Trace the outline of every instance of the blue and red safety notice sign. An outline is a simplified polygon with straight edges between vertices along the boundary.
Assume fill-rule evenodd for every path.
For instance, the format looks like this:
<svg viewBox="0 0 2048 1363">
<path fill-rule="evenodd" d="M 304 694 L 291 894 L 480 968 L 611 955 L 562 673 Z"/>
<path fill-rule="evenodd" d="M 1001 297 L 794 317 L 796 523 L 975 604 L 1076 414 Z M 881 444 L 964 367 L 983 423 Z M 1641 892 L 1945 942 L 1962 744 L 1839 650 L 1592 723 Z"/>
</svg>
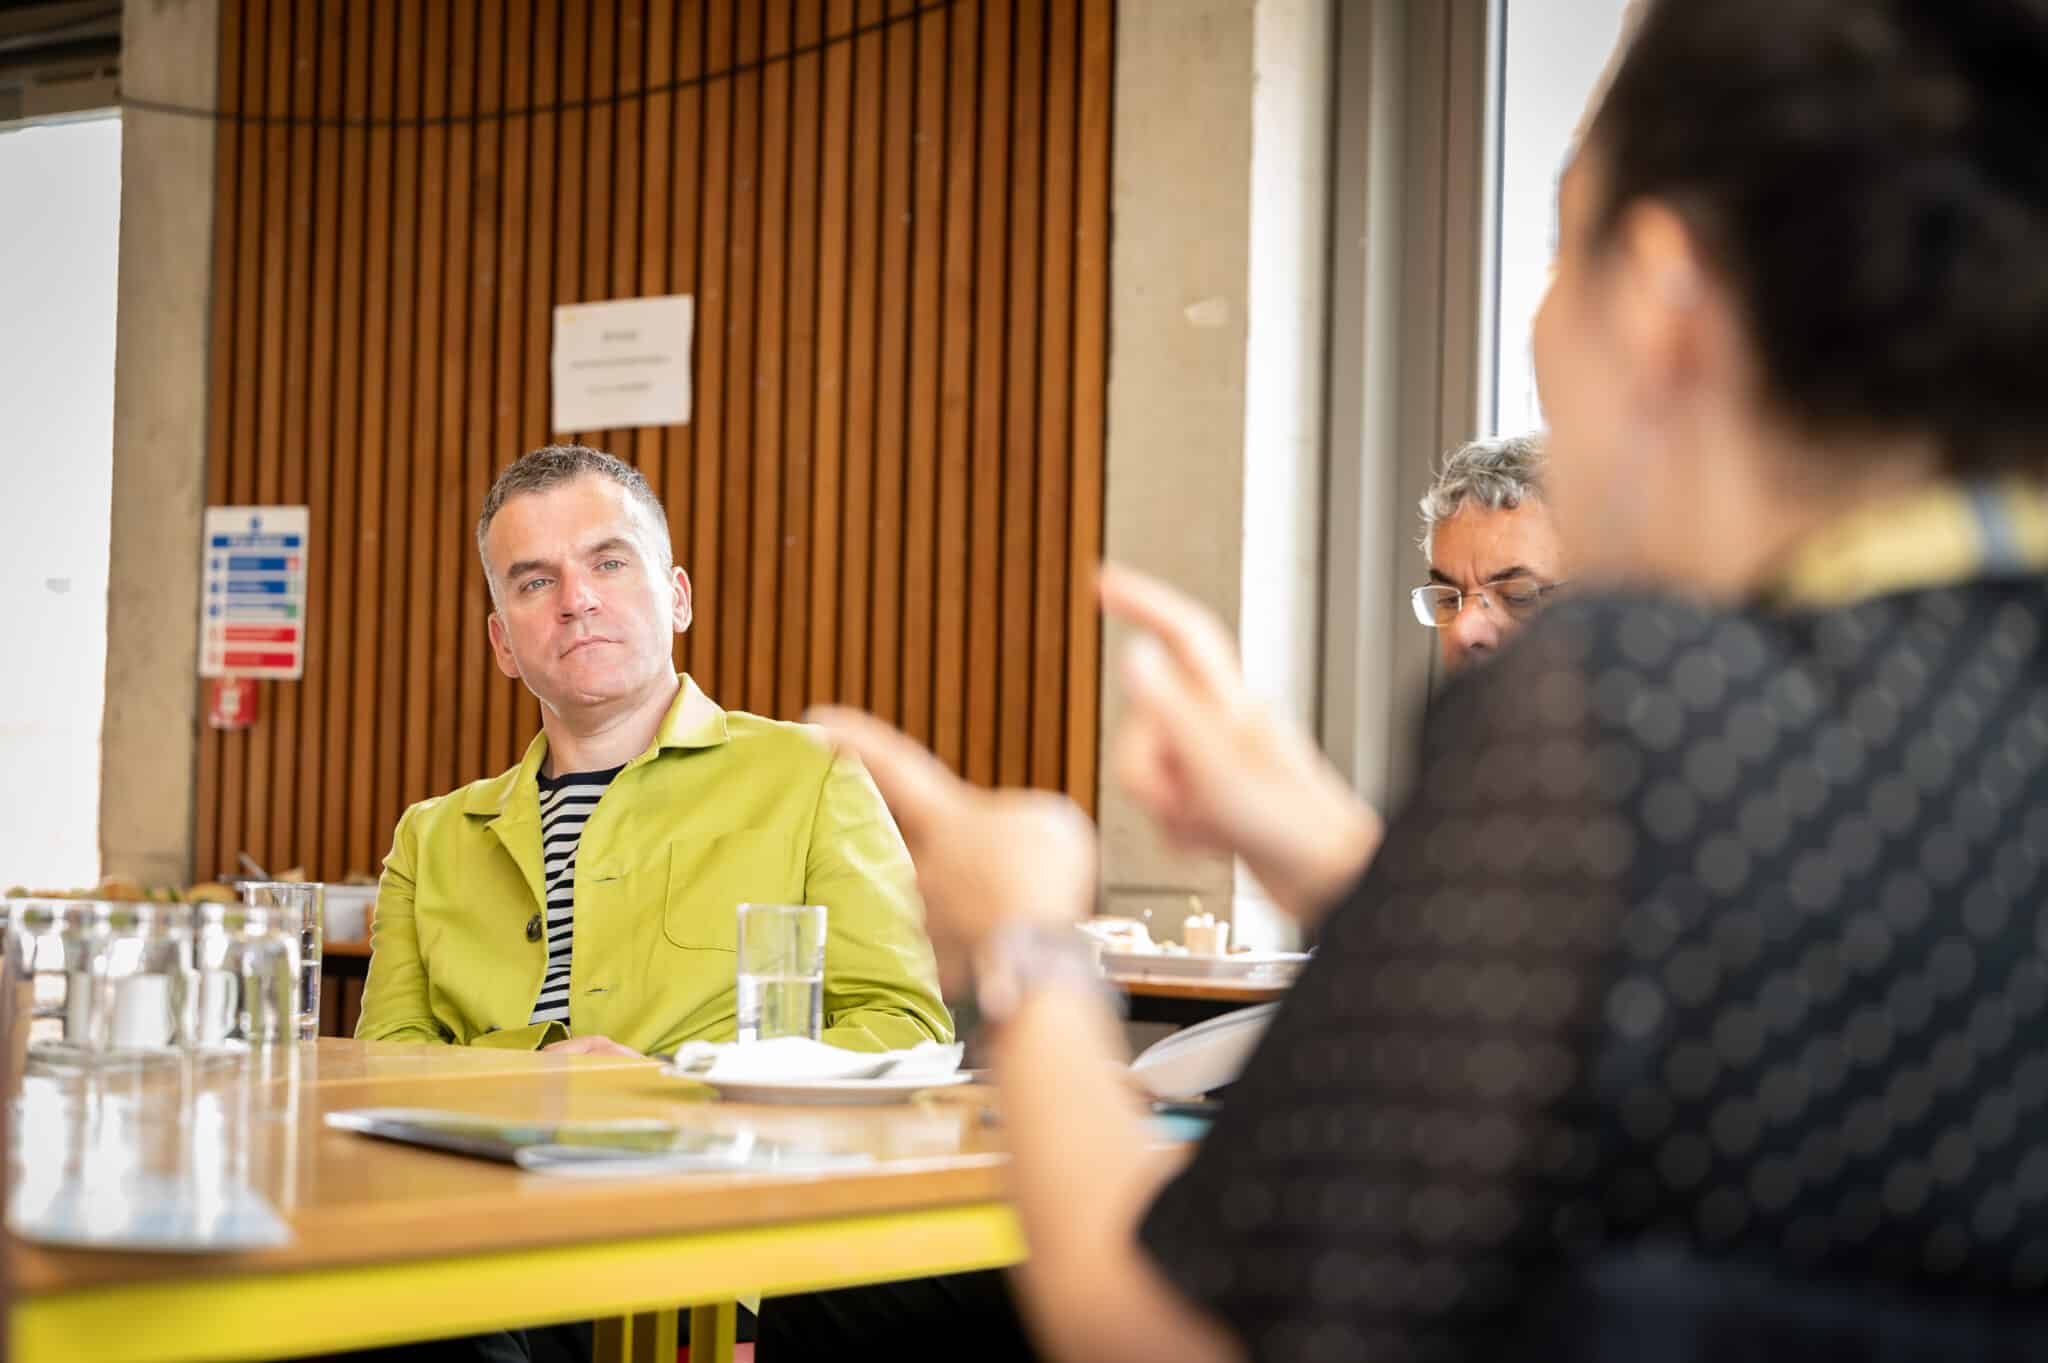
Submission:
<svg viewBox="0 0 2048 1363">
<path fill-rule="evenodd" d="M 204 514 L 202 574 L 200 675 L 204 677 L 232 676 L 297 679 L 304 675 L 309 515 L 305 506 L 273 507 L 208 507 Z"/>
</svg>

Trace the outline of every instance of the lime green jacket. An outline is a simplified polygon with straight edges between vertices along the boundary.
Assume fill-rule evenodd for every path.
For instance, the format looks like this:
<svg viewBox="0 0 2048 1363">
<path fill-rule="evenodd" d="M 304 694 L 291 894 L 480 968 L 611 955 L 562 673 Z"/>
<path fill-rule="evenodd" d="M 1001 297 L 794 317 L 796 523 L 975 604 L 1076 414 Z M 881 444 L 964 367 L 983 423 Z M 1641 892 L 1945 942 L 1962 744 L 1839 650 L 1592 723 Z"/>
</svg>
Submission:
<svg viewBox="0 0 2048 1363">
<path fill-rule="evenodd" d="M 653 744 L 620 771 L 586 821 L 575 862 L 569 1035 L 602 1035 L 647 1054 L 667 1053 L 685 1041 L 735 1037 L 736 906 L 743 902 L 824 904 L 828 910 L 823 1040 L 850 1049 L 887 1049 L 952 1038 L 906 848 L 874 785 L 854 759 L 836 755 L 800 726 L 720 710 L 686 676 Z M 565 1036 L 560 1023 L 529 1025 L 546 966 L 545 932 L 530 941 L 528 922 L 546 906 L 537 779 L 546 750 L 545 735 L 535 737 L 518 768 L 410 807 L 400 819 L 379 888 L 369 973 L 356 1035 L 362 1039 L 535 1047 Z"/>
</svg>

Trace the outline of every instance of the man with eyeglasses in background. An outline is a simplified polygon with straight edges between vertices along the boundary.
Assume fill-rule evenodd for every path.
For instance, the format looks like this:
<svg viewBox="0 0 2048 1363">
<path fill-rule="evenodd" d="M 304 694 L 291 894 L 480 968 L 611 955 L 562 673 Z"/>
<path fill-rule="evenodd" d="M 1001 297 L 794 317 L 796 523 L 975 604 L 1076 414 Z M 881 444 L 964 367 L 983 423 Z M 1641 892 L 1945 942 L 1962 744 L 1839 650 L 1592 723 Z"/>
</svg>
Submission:
<svg viewBox="0 0 2048 1363">
<path fill-rule="evenodd" d="M 1443 665 L 1451 673 L 1496 651 L 1508 635 L 1532 618 L 1563 584 L 1560 542 L 1551 511 L 1542 494 L 1544 456 L 1540 436 L 1519 435 L 1472 441 L 1446 456 L 1430 489 L 1419 502 L 1425 527 L 1420 544 L 1429 562 L 1429 583 L 1410 594 L 1417 620 L 1438 631 Z"/>
</svg>

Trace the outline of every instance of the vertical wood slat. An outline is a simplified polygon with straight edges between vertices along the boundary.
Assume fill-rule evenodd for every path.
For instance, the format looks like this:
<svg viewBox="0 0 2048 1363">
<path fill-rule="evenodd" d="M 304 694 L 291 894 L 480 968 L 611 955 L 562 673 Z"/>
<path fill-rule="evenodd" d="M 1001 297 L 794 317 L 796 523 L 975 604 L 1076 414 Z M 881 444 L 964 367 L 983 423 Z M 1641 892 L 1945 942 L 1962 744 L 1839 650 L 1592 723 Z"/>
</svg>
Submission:
<svg viewBox="0 0 2048 1363">
<path fill-rule="evenodd" d="M 295 234 L 288 223 L 291 152 L 290 131 L 284 118 L 291 113 L 293 17 L 291 10 L 272 10 L 268 20 L 267 59 L 268 71 L 262 108 L 270 118 L 258 142 L 264 159 L 261 201 L 261 267 L 258 356 L 282 357 L 287 303 L 287 257 Z M 283 364 L 274 360 L 256 366 L 253 442 L 239 450 L 238 477 L 254 504 L 276 504 L 280 497 L 285 372 Z M 271 796 L 271 757 L 293 719 L 278 688 L 269 686 L 273 723 L 250 730 L 245 748 L 245 802 L 242 842 L 259 863 L 275 867 L 269 835 L 276 808 Z"/>
<path fill-rule="evenodd" d="M 1029 784 L 1059 789 L 1064 778 L 1067 632 L 1069 503 L 1071 492 L 1067 415 L 1072 399 L 1072 318 L 1074 226 L 1073 180 L 1078 0 L 1053 0 L 1047 22 L 1041 203 L 1044 225 L 1040 273 L 1040 350 L 1037 362 L 1039 384 L 1035 457 L 1038 484 L 1032 625 Z"/>
<path fill-rule="evenodd" d="M 312 359 L 334 354 L 334 245 L 341 226 L 334 202 L 337 130 L 332 125 L 342 112 L 342 60 L 346 54 L 346 18 L 337 3 L 321 2 L 309 5 L 302 22 L 313 50 L 310 69 L 298 74 L 314 95 L 306 104 L 319 125 L 298 130 L 311 194 L 305 221 L 311 236 L 304 356 L 295 356 L 295 369 L 305 390 L 304 474 L 307 509 L 307 627 L 316 619 L 323 624 L 305 634 L 305 675 L 296 762 L 286 766 L 282 781 L 297 792 L 297 837 L 291 841 L 291 856 L 309 868 L 322 864 L 340 807 L 331 799 L 328 778 L 328 695 L 341 689 L 328 685 L 332 642 L 327 619 L 336 595 L 333 584 L 344 560 L 336 551 L 336 511 L 343 498 L 334 488 L 334 364 Z"/>
<path fill-rule="evenodd" d="M 316 623 L 333 649 L 327 669 L 330 681 L 324 739 L 328 773 L 323 792 L 323 820 L 326 830 L 319 863 L 325 873 L 342 874 L 333 868 L 364 864 L 354 860 L 352 802 L 363 783 L 359 764 L 353 760 L 352 689 L 354 600 L 361 583 L 361 511 L 377 504 L 364 486 L 370 461 L 360 457 L 363 404 L 361 400 L 365 213 L 368 136 L 342 134 L 338 129 L 324 132 L 320 145 L 337 147 L 339 229 L 335 270 L 338 313 L 334 347 L 334 508 L 330 519 L 334 572 L 345 575 L 331 592 L 329 612 Z M 342 60 L 343 81 L 337 113 L 344 117 L 364 115 L 368 111 L 370 18 L 366 7 L 332 0 L 332 8 L 345 12 Z M 323 182 L 334 182 L 335 175 L 323 172 Z"/>
<path fill-rule="evenodd" d="M 549 363 L 553 303 L 573 290 L 573 282 L 557 273 L 556 224 L 563 217 L 573 218 L 579 209 L 571 197 L 567 214 L 556 168 L 569 134 L 563 116 L 545 110 L 567 95 L 563 85 L 565 31 L 583 20 L 573 0 L 536 0 L 531 68 L 532 89 L 528 175 L 530 180 L 527 261 L 523 323 L 525 346 L 520 384 L 524 398 L 523 439 L 515 440 L 494 462 L 501 465 L 551 431 Z M 539 706 L 529 692 L 510 679 L 501 677 L 498 682 L 511 696 L 512 727 L 504 737 L 506 762 L 514 761 L 539 723 Z"/>
<path fill-rule="evenodd" d="M 972 443 L 970 455 L 971 527 L 969 538 L 969 634 L 966 672 L 969 687 L 964 772 L 972 780 L 989 785 L 996 780 L 999 748 L 998 683 L 1002 672 L 1000 598 L 1002 404 L 1007 342 L 1004 325 L 1010 127 L 1011 15 L 1008 0 L 987 0 L 982 17 L 979 195 Z"/>
<path fill-rule="evenodd" d="M 717 663 L 726 588 L 721 569 L 722 489 L 728 294 L 725 263 L 730 185 L 732 82 L 707 81 L 702 94 L 700 118 L 700 187 L 696 265 L 697 312 L 693 426 L 692 532 L 686 551 L 697 579 L 697 614 L 684 656 L 691 671 L 716 694 L 720 684 Z M 733 0 L 705 0 L 704 71 L 724 70 L 733 60 Z"/>
<path fill-rule="evenodd" d="M 444 338 L 443 281 L 447 263 L 441 241 L 448 204 L 447 182 L 448 128 L 442 120 L 448 109 L 449 85 L 450 6 L 444 3 L 426 7 L 420 55 L 420 158 L 415 223 L 416 254 L 410 308 L 414 324 L 414 384 L 407 437 L 409 527 L 405 563 L 405 654 L 397 692 L 385 700 L 388 714 L 403 710 L 397 795 L 387 814 L 431 793 L 428 776 L 430 744 L 429 693 L 434 681 L 433 600 L 440 594 L 429 587 L 438 569 L 437 456 L 440 411 L 449 395 L 443 389 Z"/>
<path fill-rule="evenodd" d="M 345 814 L 345 762 L 341 760 L 343 728 L 337 724 L 343 687 L 333 684 L 333 656 L 346 634 L 337 627 L 336 608 L 347 597 L 335 584 L 347 581 L 352 557 L 339 532 L 352 518 L 354 450 L 341 451 L 335 443 L 336 414 L 348 399 L 336 399 L 343 371 L 337 287 L 338 243 L 354 223 L 340 202 L 340 120 L 345 99 L 348 17 L 340 0 L 324 0 L 318 7 L 318 92 L 314 107 L 321 126 L 311 132 L 315 190 L 311 222 L 313 235 L 306 441 L 310 550 L 303 724 L 305 736 L 304 769 L 288 775 L 304 804 L 300 825 L 309 831 L 293 854 L 310 868 L 336 857 Z"/>
<path fill-rule="evenodd" d="M 617 0 L 586 0 L 590 11 L 585 88 L 590 104 L 584 116 L 585 149 L 581 160 L 585 183 L 578 203 L 589 206 L 583 214 L 581 285 L 577 298 L 583 301 L 601 300 L 609 294 L 613 207 L 612 187 L 613 171 L 612 145 L 616 108 L 608 99 L 616 89 Z M 584 433 L 598 445 L 608 448 L 614 443 L 615 431 Z"/>
<path fill-rule="evenodd" d="M 1036 514 L 1038 340 L 1041 138 L 1044 88 L 1043 5 L 1024 2 L 1016 7 L 1013 38 L 1008 315 L 1005 330 L 1007 348 L 1006 409 L 1002 467 L 1002 655 L 1009 664 L 1000 671 L 998 699 L 1000 729 L 997 780 L 1007 786 L 1029 781 L 1029 729 L 1032 687 L 1032 554 Z"/>
<path fill-rule="evenodd" d="M 947 28 L 945 11 L 933 11 L 914 25 L 915 89 L 911 132 L 913 185 L 910 210 L 916 236 L 911 249 L 913 273 L 906 301 L 909 318 L 907 409 L 904 454 L 907 485 L 905 490 L 900 720 L 907 730 L 929 737 L 932 729 L 933 648 L 938 459 L 940 334 L 943 323 L 940 288 L 943 259 Z"/>
<path fill-rule="evenodd" d="M 884 38 L 870 27 L 882 16 L 882 0 L 859 0 L 858 21 L 869 29 L 854 42 L 852 175 L 850 185 L 845 414 L 839 535 L 841 539 L 838 694 L 853 705 L 870 705 L 867 624 L 872 600 L 869 574 L 874 482 L 878 283 L 881 198 L 880 158 Z"/>
<path fill-rule="evenodd" d="M 354 612 L 350 790 L 347 867 L 367 868 L 379 840 L 377 682 L 382 673 L 380 615 L 382 607 L 385 457 L 364 457 L 360 485 Z M 396 131 L 373 126 L 367 133 L 366 208 L 367 247 L 360 277 L 365 304 L 358 363 L 362 382 L 359 435 L 366 452 L 388 450 L 385 432 L 390 304 L 389 280 L 392 236 L 391 205 Z M 378 6 L 369 46 L 350 49 L 358 64 L 372 73 L 366 106 L 368 117 L 390 119 L 396 110 L 397 73 L 388 55 L 394 48 L 397 14 L 394 6 Z"/>
<path fill-rule="evenodd" d="M 449 0 L 446 49 L 448 126 L 444 138 L 443 264 L 438 302 L 427 300 L 442 316 L 438 348 L 439 406 L 419 461 L 431 474 L 431 494 L 415 500 L 431 516 L 431 555 L 421 543 L 415 550 L 416 562 L 430 565 L 425 581 L 416 580 L 415 595 L 428 597 L 421 655 L 412 660 L 409 676 L 426 679 L 423 778 L 403 796 L 408 802 L 452 788 L 458 782 L 456 716 L 462 674 L 476 675 L 484 664 L 475 633 L 457 634 L 456 620 L 467 604 L 460 525 L 467 488 L 463 458 L 469 417 L 470 349 L 474 334 L 488 327 L 489 313 L 471 307 L 470 277 L 488 259 L 495 242 L 472 215 L 474 128 L 471 118 L 477 108 L 479 0 Z"/>
<path fill-rule="evenodd" d="M 474 259 L 463 292 L 450 305 L 467 307 L 466 399 L 454 421 L 444 424 L 444 457 L 451 461 L 452 504 L 444 509 L 448 551 L 457 570 L 444 589 L 453 600 L 440 641 L 456 672 L 451 686 L 452 714 L 435 722 L 451 724 L 453 768 L 443 789 L 497 765 L 485 766 L 491 711 L 489 692 L 496 672 L 478 625 L 488 612 L 488 594 L 467 523 L 495 470 L 491 458 L 496 397 L 494 363 L 502 325 L 501 289 L 519 279 L 516 248 L 507 250 L 505 206 L 509 199 L 500 160 L 509 131 L 504 120 L 482 118 L 476 123 L 471 147 L 473 196 L 466 230 L 474 236 Z M 477 6 L 476 76 L 473 108 L 481 113 L 505 107 L 506 26 L 520 24 L 526 8 L 523 2 L 507 7 L 485 0 Z"/>
<path fill-rule="evenodd" d="M 781 593 L 774 618 L 780 635 L 777 686 L 772 714 L 796 715 L 813 693 L 809 690 L 813 556 L 812 498 L 819 334 L 817 302 L 820 230 L 820 156 L 823 55 L 805 51 L 820 42 L 824 29 L 824 0 L 795 0 L 791 34 L 794 48 L 804 53 L 793 60 L 791 78 L 791 143 L 788 198 L 790 214 L 786 308 L 785 430 L 783 443 Z"/>
<path fill-rule="evenodd" d="M 751 484 L 752 552 L 745 604 L 747 628 L 742 703 L 750 710 L 772 712 L 775 701 L 779 635 L 777 616 L 782 566 L 780 489 L 783 482 L 785 312 L 789 201 L 790 73 L 787 62 L 772 62 L 759 79 L 758 236 L 757 272 L 750 310 L 756 321 L 750 406 L 752 435 L 747 482 Z M 765 0 L 760 52 L 772 54 L 789 51 L 791 20 L 789 0 Z"/>
<path fill-rule="evenodd" d="M 1109 202 L 1114 0 L 1083 0 L 1076 163 L 1076 222 L 1074 240 L 1073 400 L 1071 410 L 1071 510 L 1066 722 L 1067 732 L 1066 778 L 1068 794 L 1090 812 L 1095 809 L 1101 626 L 1094 599 L 1095 567 L 1101 556 L 1108 340 Z"/>
<path fill-rule="evenodd" d="M 881 717 L 895 723 L 902 719 L 900 685 L 906 417 L 911 229 L 910 218 L 911 138 L 915 93 L 915 31 L 910 23 L 892 23 L 881 38 L 882 122 L 872 135 L 881 148 L 880 250 L 871 496 L 870 608 L 864 624 L 869 657 L 869 706 Z M 887 13 L 898 18 L 911 12 L 914 0 L 889 0 Z"/>
<path fill-rule="evenodd" d="M 675 76 L 682 85 L 675 96 L 672 122 L 673 164 L 669 210 L 668 277 L 670 292 L 695 294 L 698 274 L 699 213 L 703 94 L 698 79 L 704 72 L 706 0 L 684 0 L 676 21 Z M 661 433 L 665 451 L 664 481 L 655 488 L 663 495 L 679 560 L 687 560 L 694 545 L 691 532 L 696 425 L 665 428 Z M 673 650 L 679 668 L 687 663 L 690 634 L 678 638 Z M 701 370 L 695 377 L 694 400 L 703 401 Z M 705 323 L 700 298 L 695 324 L 701 337 Z"/>
<path fill-rule="evenodd" d="M 420 173 L 425 139 L 409 131 L 394 138 L 389 327 L 385 500 L 381 529 L 384 560 L 384 608 L 376 702 L 382 721 L 377 728 L 376 781 L 377 825 L 386 827 L 402 799 L 407 723 L 405 695 L 408 688 L 406 610 L 410 596 L 411 508 L 416 472 L 412 449 L 415 364 L 419 323 L 418 275 L 421 238 Z M 395 117 L 417 121 L 424 92 L 426 7 L 400 7 L 396 55 Z"/>
<path fill-rule="evenodd" d="M 504 120 L 499 159 L 499 209 L 500 277 L 492 283 L 498 295 L 493 401 L 489 427 L 462 527 L 469 544 L 470 511 L 480 505 L 491 478 L 528 431 L 523 380 L 526 324 L 534 277 L 548 253 L 535 234 L 536 207 L 528 202 L 531 148 L 535 145 L 535 116 L 523 113 Z M 509 107 L 521 107 L 527 98 L 538 99 L 540 81 L 535 52 L 541 41 L 553 42 L 553 21 L 538 14 L 533 0 L 516 0 L 505 8 L 504 92 Z M 511 762 L 516 748 L 517 687 L 492 665 L 487 668 L 481 771 L 498 771 Z M 481 609 L 489 609 L 489 582 L 478 560 L 479 575 L 485 577 Z"/>
<path fill-rule="evenodd" d="M 822 179 L 819 196 L 818 339 L 812 472 L 811 566 L 808 689 L 810 696 L 849 699 L 839 686 L 839 568 L 841 488 L 846 422 L 847 298 L 850 240 L 850 166 L 853 142 L 851 43 L 840 41 L 825 52 L 821 134 Z M 844 35 L 854 22 L 853 0 L 829 0 L 825 32 Z"/>
<path fill-rule="evenodd" d="M 755 313 L 756 237 L 761 176 L 759 153 L 762 76 L 755 66 L 762 50 L 762 0 L 740 0 L 735 9 L 731 63 L 738 71 L 727 83 L 731 91 L 730 147 L 727 176 L 724 319 L 727 342 L 725 383 L 722 390 L 724 438 L 723 475 L 719 484 L 721 519 L 716 588 L 708 603 L 718 626 L 719 645 L 712 671 L 722 692 L 737 706 L 745 705 L 748 582 L 750 577 L 752 528 L 749 507 L 751 485 Z"/>
<path fill-rule="evenodd" d="M 279 279 L 282 304 L 275 319 L 276 348 L 265 351 L 280 358 L 266 367 L 284 376 L 272 438 L 264 443 L 264 462 L 275 478 L 260 494 L 283 505 L 308 505 L 307 407 L 312 252 L 317 233 L 313 223 L 313 118 L 318 91 L 319 5 L 315 3 L 295 6 L 289 38 L 285 40 L 286 95 L 272 94 L 273 106 L 289 113 L 293 122 L 284 128 L 287 175 L 278 177 L 285 184 L 277 231 L 283 238 Z M 296 783 L 317 781 L 320 765 L 317 745 L 302 751 L 299 740 L 302 705 L 316 698 L 308 686 L 273 686 L 275 740 L 268 755 L 268 785 L 280 796 L 269 801 L 268 850 L 297 864 L 317 853 L 317 837 L 303 806 L 312 802 L 296 795 Z M 310 570 L 324 547 L 310 536 L 304 559 Z M 273 860 L 267 864 L 290 869 L 288 864 Z"/>
<path fill-rule="evenodd" d="M 533 699 L 494 669 L 482 626 L 490 601 L 469 528 L 487 482 L 513 455 L 549 439 L 548 362 L 557 302 L 682 291 L 698 299 L 695 420 L 675 429 L 585 433 L 638 464 L 671 505 L 678 559 L 700 582 L 700 634 L 677 652 L 723 702 L 789 717 L 814 700 L 853 700 L 896 719 L 977 780 L 1032 781 L 1092 804 L 1099 635 L 1091 591 L 1100 538 L 1112 0 L 460 0 L 452 5 L 226 0 L 222 18 L 222 104 L 276 117 L 220 127 L 208 501 L 306 501 L 313 521 L 307 681 L 269 687 L 257 730 L 201 737 L 196 871 L 231 872 L 237 850 L 327 877 L 376 869 L 404 804 L 512 763 L 539 722 Z"/>
<path fill-rule="evenodd" d="M 964 769 L 966 708 L 964 680 L 967 654 L 969 524 L 977 231 L 977 180 L 980 26 L 978 5 L 965 5 L 951 11 L 947 71 L 945 243 L 943 269 L 943 342 L 938 459 L 938 529 L 932 745 L 937 756 L 956 769 Z"/>
<path fill-rule="evenodd" d="M 238 187 L 234 305 L 234 364 L 236 369 L 229 441 L 220 460 L 221 501 L 245 505 L 254 495 L 252 471 L 247 453 L 254 449 L 259 368 L 262 240 L 260 216 L 267 173 L 260 129 L 253 123 L 244 123 L 237 154 L 241 167 Z M 232 867 L 236 853 L 245 846 L 246 776 L 251 741 L 248 733 L 228 733 L 222 740 L 218 864 Z M 245 5 L 242 12 L 245 32 L 240 109 L 259 113 L 266 110 L 265 88 L 268 71 L 267 16 L 260 5 Z"/>
<path fill-rule="evenodd" d="M 640 163 L 637 293 L 645 297 L 670 294 L 667 241 L 670 229 L 671 153 L 675 96 L 666 89 L 674 79 L 676 52 L 676 6 L 661 0 L 638 0 L 643 11 L 636 43 L 642 55 L 636 84 L 650 92 L 637 110 L 639 118 L 626 117 L 637 126 L 641 145 L 627 163 Z M 666 491 L 666 428 L 654 428 L 634 432 L 632 460 L 659 497 Z M 615 291 L 624 297 L 636 291 L 629 275 L 625 284 L 615 284 Z"/>
<path fill-rule="evenodd" d="M 562 23 L 558 59 L 559 96 L 563 106 L 555 148 L 555 264 L 553 301 L 587 301 L 583 269 L 582 233 L 587 228 L 602 230 L 587 211 L 586 172 L 599 173 L 590 161 L 588 143 L 590 114 L 582 105 L 589 92 L 589 52 L 594 24 L 593 6 L 609 7 L 611 0 L 562 0 Z M 544 311 L 537 320 L 540 332 L 552 331 L 552 315 Z"/>
<path fill-rule="evenodd" d="M 609 109 L 614 172 L 609 220 L 611 243 L 602 264 L 607 274 L 598 297 L 618 298 L 638 296 L 642 179 L 642 139 L 646 100 L 625 97 Z M 645 89 L 645 0 L 617 0 L 609 90 L 620 94 Z M 620 431 L 607 444 L 630 462 L 637 462 L 640 432 Z"/>
</svg>

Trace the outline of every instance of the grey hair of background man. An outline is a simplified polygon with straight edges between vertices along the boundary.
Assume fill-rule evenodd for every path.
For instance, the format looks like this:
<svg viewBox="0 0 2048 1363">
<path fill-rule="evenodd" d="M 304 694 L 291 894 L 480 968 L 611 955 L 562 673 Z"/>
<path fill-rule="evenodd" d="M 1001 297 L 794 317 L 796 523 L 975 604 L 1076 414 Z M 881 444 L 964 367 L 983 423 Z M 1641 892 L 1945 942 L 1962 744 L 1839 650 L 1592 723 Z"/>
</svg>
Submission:
<svg viewBox="0 0 2048 1363">
<path fill-rule="evenodd" d="M 485 548 L 488 529 L 497 514 L 512 497 L 545 492 L 589 475 L 607 478 L 625 488 L 642 515 L 649 546 L 664 577 L 673 565 L 673 552 L 665 509 L 644 476 L 636 469 L 612 455 L 583 445 L 550 445 L 530 451 L 501 471 L 485 498 L 476 527 L 477 546 L 494 603 L 499 589 Z"/>
<path fill-rule="evenodd" d="M 1529 497 L 1541 497 L 1545 462 L 1542 438 L 1535 433 L 1475 440 L 1446 455 L 1428 492 L 1419 500 L 1424 529 L 1419 542 L 1425 555 L 1430 554 L 1436 528 L 1470 503 L 1492 510 L 1514 509 Z"/>
</svg>

